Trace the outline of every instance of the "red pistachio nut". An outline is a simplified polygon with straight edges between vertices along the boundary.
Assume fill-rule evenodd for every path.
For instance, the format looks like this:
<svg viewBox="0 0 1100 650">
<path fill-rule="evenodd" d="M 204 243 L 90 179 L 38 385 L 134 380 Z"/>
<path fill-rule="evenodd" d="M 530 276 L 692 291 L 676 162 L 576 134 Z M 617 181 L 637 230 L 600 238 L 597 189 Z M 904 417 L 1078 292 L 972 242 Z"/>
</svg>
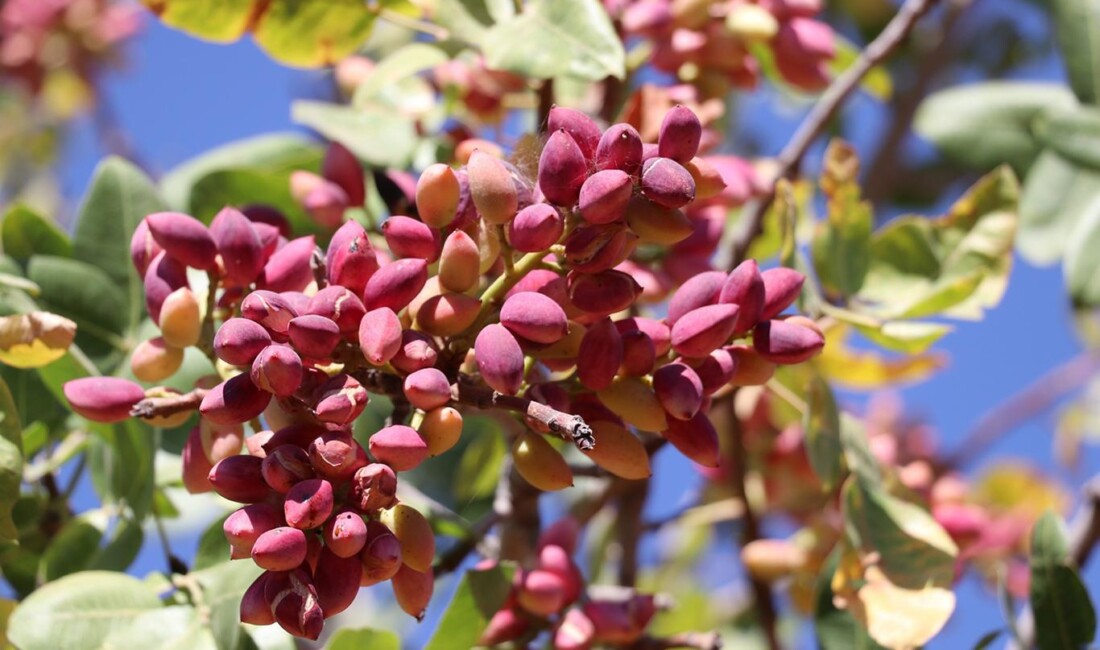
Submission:
<svg viewBox="0 0 1100 650">
<path fill-rule="evenodd" d="M 125 379 L 110 377 L 87 377 L 66 382 L 63 387 L 63 392 L 73 410 L 85 418 L 98 422 L 117 422 L 130 418 L 130 409 L 145 397 L 145 391 L 138 384 Z"/>
</svg>

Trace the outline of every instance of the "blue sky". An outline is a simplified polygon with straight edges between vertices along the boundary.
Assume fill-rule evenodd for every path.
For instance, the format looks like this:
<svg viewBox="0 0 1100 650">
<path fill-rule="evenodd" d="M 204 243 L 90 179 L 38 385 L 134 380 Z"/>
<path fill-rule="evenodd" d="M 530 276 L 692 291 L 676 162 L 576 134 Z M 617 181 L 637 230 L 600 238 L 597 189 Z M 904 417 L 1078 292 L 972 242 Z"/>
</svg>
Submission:
<svg viewBox="0 0 1100 650">
<path fill-rule="evenodd" d="M 190 157 L 219 144 L 256 134 L 297 128 L 289 122 L 290 100 L 325 91 L 324 73 L 298 71 L 278 66 L 248 42 L 227 46 L 204 43 L 165 28 L 150 20 L 144 33 L 131 46 L 125 69 L 105 78 L 106 97 L 140 155 L 154 172 L 162 172 Z M 985 412 L 1048 371 L 1081 352 L 1071 327 L 1060 269 L 1037 269 L 1017 259 L 1005 299 L 982 323 L 962 323 L 938 348 L 950 354 L 950 365 L 931 381 L 903 390 L 904 401 L 911 411 L 925 417 L 938 428 L 943 445 L 951 448 Z M 1020 427 L 975 467 L 1003 454 L 1026 458 L 1067 482 L 1070 490 L 1100 468 L 1100 450 L 1086 447 L 1076 473 L 1054 466 L 1051 459 L 1052 416 L 1048 414 Z M 1001 625 L 1001 614 L 993 597 L 980 586 L 969 580 L 959 594 L 966 616 L 956 616 L 934 648 L 970 647 L 980 635 Z M 76 124 L 66 145 L 60 172 L 63 190 L 72 203 L 82 194 L 102 153 L 88 121 Z M 765 94 L 744 102 L 745 124 L 764 129 L 763 143 L 777 151 L 797 122 L 798 113 L 786 105 L 777 119 L 775 97 Z M 877 115 L 870 99 L 860 98 L 855 102 L 861 118 L 869 118 L 856 144 L 872 141 Z M 147 548 L 133 571 L 140 574 L 159 567 L 162 561 L 155 548 Z M 666 459 L 668 483 L 677 483 L 691 471 L 684 464 Z M 1085 576 L 1094 593 L 1100 593 L 1100 571 L 1095 564 Z M 1061 75 L 1056 65 L 1046 65 L 1028 73 L 1050 78 Z M 676 504 L 665 498 L 653 503 L 654 512 L 669 512 Z M 861 395 L 844 395 L 851 405 L 862 401 Z M 181 540 L 181 548 L 192 548 L 193 539 Z"/>
</svg>

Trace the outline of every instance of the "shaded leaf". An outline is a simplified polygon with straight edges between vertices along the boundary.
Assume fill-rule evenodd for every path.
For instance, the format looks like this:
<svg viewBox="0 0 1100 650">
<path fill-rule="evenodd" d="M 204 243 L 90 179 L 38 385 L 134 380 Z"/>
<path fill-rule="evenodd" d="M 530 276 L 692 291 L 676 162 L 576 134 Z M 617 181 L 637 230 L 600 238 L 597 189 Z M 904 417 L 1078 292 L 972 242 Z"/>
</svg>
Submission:
<svg viewBox="0 0 1100 650">
<path fill-rule="evenodd" d="M 489 67 L 512 72 L 529 77 L 546 79 L 561 76 L 570 76 L 596 81 L 611 76 L 622 79 L 625 74 L 625 55 L 622 44 L 604 8 L 598 0 L 534 0 L 525 5 L 522 13 L 493 26 L 485 36 L 483 51 Z"/>
<path fill-rule="evenodd" d="M 130 518 L 121 518 L 116 523 L 109 540 L 94 556 L 89 564 L 90 568 L 102 570 L 117 571 L 126 571 L 135 560 L 144 542 L 144 533 L 140 522 Z"/>
<path fill-rule="evenodd" d="M 826 218 L 818 223 L 812 243 L 812 250 L 815 270 L 825 291 L 832 295 L 849 296 L 857 293 L 862 286 L 870 263 L 870 244 L 874 218 L 870 204 L 862 200 L 858 183 L 859 162 L 853 147 L 841 141 L 833 140 L 827 149 L 821 183 L 827 202 Z"/>
<path fill-rule="evenodd" d="M 1075 568 L 1071 566 L 1061 520 L 1049 511 L 1037 521 L 1032 531 L 1030 564 L 1031 568 L 1030 600 L 1034 616 L 1037 646 L 1046 650 L 1068 650 L 1084 647 L 1092 641 L 1096 633 L 1096 614 L 1088 592 Z"/>
<path fill-rule="evenodd" d="M 914 121 L 914 130 L 934 144 L 950 160 L 979 169 L 990 169 L 1006 162 L 1018 170 L 1027 170 L 1041 149 L 1033 132 L 1033 122 L 1043 111 L 1055 107 L 1071 107 L 1076 103 L 1072 94 L 1063 85 L 996 81 L 961 85 L 933 93 L 921 104 Z"/>
<path fill-rule="evenodd" d="M 145 611 L 162 608 L 161 602 L 149 587 L 136 578 L 115 572 L 89 571 L 71 575 L 43 586 L 22 602 L 9 619 L 8 638 L 22 650 L 95 650 L 113 632 L 129 625 L 134 617 Z"/>
<path fill-rule="evenodd" d="M 815 602 L 813 619 L 815 636 L 822 650 L 878 650 L 882 647 L 875 642 L 849 612 L 836 607 L 832 584 L 844 547 L 839 544 L 829 556 L 818 575 L 815 591 Z"/>
<path fill-rule="evenodd" d="M 985 650 L 993 645 L 993 644 L 1005 631 L 1001 629 L 995 629 L 981 636 L 972 649 L 973 650 Z"/>
<path fill-rule="evenodd" d="M 487 569 L 466 571 L 434 634 L 424 650 L 442 650 L 459 647 L 474 647 L 491 618 L 502 607 L 510 592 L 515 566 L 499 564 Z"/>
<path fill-rule="evenodd" d="M 0 241 L 5 254 L 25 264 L 30 257 L 37 254 L 70 257 L 73 252 L 73 246 L 67 235 L 51 221 L 26 206 L 13 204 L 5 213 L 0 228 Z"/>
<path fill-rule="evenodd" d="M 1046 111 L 1036 121 L 1036 132 L 1040 141 L 1065 159 L 1083 166 L 1100 169 L 1100 154 L 1097 150 L 1100 145 L 1100 110 L 1090 106 L 1068 108 L 1057 108 Z"/>
<path fill-rule="evenodd" d="M 81 516 L 69 521 L 51 541 L 42 556 L 38 571 L 40 582 L 48 582 L 84 570 L 90 566 L 93 558 L 94 550 L 98 548 L 103 533 L 100 527 L 88 517 Z"/>
<path fill-rule="evenodd" d="M 289 185 L 290 171 L 273 171 L 238 168 L 212 171 L 198 179 L 191 188 L 189 212 L 198 218 L 208 222 L 226 205 L 241 206 L 259 201 L 277 209 L 285 215 L 296 235 L 319 234 L 323 230 L 313 219 L 308 216 L 291 194 Z"/>
<path fill-rule="evenodd" d="M 929 585 L 949 588 L 954 578 L 954 567 L 957 548 L 951 538 L 927 511 L 920 507 L 892 496 L 857 473 L 846 482 L 844 490 L 844 512 L 850 538 L 857 549 L 878 554 L 881 558 L 878 565 L 889 582 L 903 589 L 921 589 Z"/>
<path fill-rule="evenodd" d="M 495 489 L 506 450 L 497 424 L 484 419 L 485 426 L 475 429 L 478 433 L 463 450 L 455 477 L 454 488 L 456 498 L 461 501 L 466 501 L 491 496 Z"/>
<path fill-rule="evenodd" d="M 230 548 L 223 529 L 224 520 L 230 515 L 226 514 L 211 524 L 203 533 L 199 539 L 198 546 L 192 566 L 193 570 L 201 570 L 229 561 L 230 557 Z"/>
<path fill-rule="evenodd" d="M 838 410 L 833 392 L 823 378 L 815 375 L 808 385 L 805 398 L 807 407 L 803 421 L 807 454 L 811 466 L 821 481 L 826 492 L 831 492 L 839 480 L 844 469 L 840 438 L 840 424 Z"/>
<path fill-rule="evenodd" d="M 99 163 L 81 207 L 73 241 L 73 259 L 95 267 L 109 278 L 115 289 L 121 291 L 123 303 L 119 318 L 133 328 L 139 322 L 144 311 L 143 285 L 132 265 L 129 253 L 130 239 L 139 222 L 148 214 L 166 209 L 151 181 L 138 169 L 128 162 L 116 157 L 110 157 Z"/>
<path fill-rule="evenodd" d="M 12 517 L 12 511 L 19 497 L 23 468 L 23 453 L 22 430 L 19 413 L 7 384 L 4 380 L 0 378 L 0 541 L 14 541 L 19 535 Z"/>
<path fill-rule="evenodd" d="M 165 201 L 176 210 L 191 211 L 190 194 L 194 185 L 201 179 L 211 173 L 222 170 L 243 168 L 268 172 L 285 172 L 289 178 L 289 172 L 298 169 L 317 170 L 320 164 L 321 154 L 319 147 L 301 135 L 292 133 L 272 133 L 234 141 L 208 151 L 175 167 L 160 179 L 160 188 Z M 248 202 L 268 201 L 267 197 L 251 197 Z M 191 215 L 208 220 L 214 216 L 200 213 Z"/>
<path fill-rule="evenodd" d="M 243 635 L 243 631 L 239 618 L 239 606 L 240 600 L 247 588 L 263 571 L 252 562 L 225 562 L 191 574 L 199 580 L 203 588 L 204 597 L 211 611 L 209 625 L 214 637 L 218 650 L 235 650 Z"/>
</svg>

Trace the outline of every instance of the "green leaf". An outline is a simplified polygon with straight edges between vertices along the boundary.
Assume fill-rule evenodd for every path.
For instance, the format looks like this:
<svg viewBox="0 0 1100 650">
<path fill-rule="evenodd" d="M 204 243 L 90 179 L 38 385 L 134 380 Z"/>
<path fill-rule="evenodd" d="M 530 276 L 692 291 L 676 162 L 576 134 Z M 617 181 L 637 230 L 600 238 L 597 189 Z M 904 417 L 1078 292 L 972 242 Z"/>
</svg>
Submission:
<svg viewBox="0 0 1100 650">
<path fill-rule="evenodd" d="M 126 571 L 135 560 L 144 542 L 144 533 L 140 522 L 131 518 L 121 518 L 116 523 L 110 539 L 107 544 L 96 553 L 89 564 L 90 568 L 101 570 L 118 571 Z"/>
<path fill-rule="evenodd" d="M 879 567 L 893 585 L 906 589 L 917 590 L 930 586 L 950 587 L 954 578 L 954 567 L 958 549 L 950 537 L 928 512 L 915 504 L 898 499 L 857 473 L 847 481 L 843 490 L 843 506 L 849 537 L 854 546 L 866 552 L 874 552 L 880 556 Z"/>
<path fill-rule="evenodd" d="M 914 121 L 914 129 L 918 134 L 932 142 L 949 159 L 964 165 L 985 170 L 1007 162 L 1019 171 L 1026 170 L 1041 150 L 1033 131 L 1033 122 L 1045 110 L 1058 107 L 1071 107 L 1076 103 L 1071 93 L 1061 85 L 997 81 L 957 86 L 932 94 L 921 104 Z"/>
<path fill-rule="evenodd" d="M 840 421 L 837 406 L 831 388 L 821 377 L 814 375 L 807 388 L 806 399 L 807 408 L 805 412 L 803 423 L 806 439 L 806 451 L 812 468 L 822 482 L 825 492 L 831 492 L 839 480 L 844 470 L 840 434 Z"/>
<path fill-rule="evenodd" d="M 444 50 L 434 44 L 415 42 L 404 46 L 388 55 L 378 63 L 365 82 L 356 88 L 353 103 L 357 106 L 363 105 L 390 86 L 421 72 L 447 62 L 450 58 Z"/>
<path fill-rule="evenodd" d="M 224 43 L 234 42 L 244 34 L 249 25 L 255 0 L 142 0 L 166 25 L 186 32 L 201 39 Z"/>
<path fill-rule="evenodd" d="M 90 441 L 88 455 L 93 483 L 105 503 L 124 503 L 132 509 L 135 517 L 140 518 L 147 513 L 152 504 L 154 488 L 153 473 L 153 438 L 150 427 L 140 421 L 132 419 L 97 429 L 98 436 Z"/>
<path fill-rule="evenodd" d="M 369 36 L 373 25 L 374 14 L 363 0 L 273 0 L 263 3 L 251 0 L 141 0 L 168 25 L 204 39 L 220 42 L 234 42 L 251 29 L 255 42 L 275 60 L 288 65 L 302 67 L 317 67 L 334 63 L 355 51 Z"/>
<path fill-rule="evenodd" d="M 989 632 L 979 638 L 972 650 L 985 650 L 991 646 L 1005 631 L 1002 629 L 997 629 Z"/>
<path fill-rule="evenodd" d="M 1100 192 L 1100 171 L 1074 164 L 1053 151 L 1043 151 L 1029 171 L 1024 182 L 1020 203 L 1020 228 L 1017 238 L 1017 246 L 1022 256 L 1034 265 L 1049 265 L 1061 258 L 1072 240 L 1070 235 L 1079 223 L 1089 218 L 1090 213 L 1100 210 L 1100 202 L 1095 201 Z"/>
<path fill-rule="evenodd" d="M 127 321 L 127 297 L 110 277 L 91 264 L 71 259 L 47 256 L 34 256 L 28 267 L 28 277 L 42 288 L 39 302 L 42 308 L 73 320 L 77 325 L 76 343 L 94 357 L 101 357 L 120 351 L 121 341 L 129 328 L 136 324 Z"/>
<path fill-rule="evenodd" d="M 206 152 L 182 163 L 163 176 L 160 181 L 160 189 L 165 201 L 175 209 L 186 211 L 191 209 L 190 197 L 193 186 L 202 178 L 213 172 L 229 169 L 247 169 L 270 172 L 285 172 L 288 178 L 291 171 L 301 169 L 316 171 L 320 166 L 321 153 L 317 145 L 301 135 L 292 133 L 272 133 L 234 141 Z M 213 215 L 192 214 L 198 218 L 211 219 Z M 262 199 L 251 197 L 247 202 L 255 202 Z"/>
<path fill-rule="evenodd" d="M 854 473 L 870 484 L 879 484 L 882 479 L 881 472 L 877 459 L 870 450 L 864 423 L 850 414 L 841 412 L 840 417 L 840 440 L 847 467 Z"/>
<path fill-rule="evenodd" d="M 466 425 L 469 431 L 478 431 L 476 435 L 463 451 L 455 477 L 454 490 L 456 499 L 463 502 L 492 495 L 498 482 L 500 466 L 504 459 L 506 451 L 502 436 L 496 423 L 483 418 L 480 427 L 471 426 L 468 419 Z"/>
<path fill-rule="evenodd" d="M 959 319 L 978 320 L 989 309 L 998 304 L 1005 290 L 1012 261 L 1012 251 L 1017 221 L 1018 182 L 1008 167 L 1001 167 L 981 179 L 941 217 L 934 219 L 912 216 L 899 217 L 876 232 L 872 239 L 870 268 L 860 295 L 861 299 L 874 303 L 874 313 L 885 319 L 942 315 Z"/>
<path fill-rule="evenodd" d="M 223 529 L 223 524 L 229 515 L 227 514 L 214 522 L 205 530 L 199 540 L 197 549 L 193 563 L 193 570 L 201 570 L 229 561 L 230 557 L 230 548 Z"/>
<path fill-rule="evenodd" d="M 13 204 L 5 213 L 0 231 L 0 239 L 4 253 L 25 264 L 32 255 L 51 255 L 69 258 L 73 252 L 73 246 L 67 235 L 51 221 L 26 206 Z"/>
<path fill-rule="evenodd" d="M 132 264 L 129 251 L 131 237 L 138 224 L 146 215 L 165 209 L 152 183 L 138 168 L 120 158 L 112 157 L 104 160 L 97 168 L 88 192 L 81 207 L 74 237 L 74 259 L 96 267 L 105 274 L 122 293 L 124 300 L 120 318 L 132 327 L 138 323 L 144 311 L 143 284 Z"/>
<path fill-rule="evenodd" d="M 326 646 L 326 650 L 360 650 L 364 649 L 377 650 L 401 650 L 400 638 L 393 632 L 365 628 L 353 629 L 344 628 L 334 633 Z"/>
<path fill-rule="evenodd" d="M 161 609 L 162 603 L 146 585 L 136 578 L 115 572 L 88 571 L 74 574 L 45 585 L 33 593 L 16 608 L 9 621 L 8 639 L 21 650 L 96 650 L 111 633 L 129 625 L 135 617 L 146 611 Z"/>
<path fill-rule="evenodd" d="M 1070 87 L 1082 102 L 1093 104 L 1100 102 L 1100 3 L 1096 0 L 1053 0 L 1052 9 L 1057 41 L 1065 62 Z"/>
<path fill-rule="evenodd" d="M 103 535 L 102 530 L 88 518 L 83 516 L 70 520 L 53 539 L 43 554 L 38 570 L 39 582 L 48 582 L 83 570 L 90 566 L 95 551 L 98 547 Z"/>
<path fill-rule="evenodd" d="M 952 330 L 951 326 L 946 324 L 915 321 L 886 321 L 876 328 L 859 325 L 857 327 L 861 334 L 877 344 L 889 349 L 911 355 L 923 353 L 932 345 Z"/>
<path fill-rule="evenodd" d="M 498 565 L 488 569 L 468 571 L 463 577 L 435 632 L 424 650 L 442 650 L 459 647 L 474 647 L 492 617 L 502 606 L 510 592 L 514 566 Z"/>
<path fill-rule="evenodd" d="M 1066 246 L 1063 262 L 1063 272 L 1068 291 L 1076 307 L 1087 307 L 1100 304 L 1100 260 L 1095 254 L 1096 246 L 1100 245 L 1100 197 L 1093 196 L 1082 209 L 1080 220 L 1074 225 L 1066 239 Z"/>
<path fill-rule="evenodd" d="M 622 44 L 600 0 L 534 0 L 525 5 L 522 13 L 491 28 L 485 38 L 483 50 L 488 66 L 534 78 L 569 76 L 595 81 L 611 76 L 621 79 L 625 76 L 625 55 Z"/>
<path fill-rule="evenodd" d="M 457 39 L 473 44 L 483 43 L 488 30 L 494 23 L 509 19 L 515 14 L 514 3 L 510 0 L 435 0 L 432 4 L 432 20 L 445 28 Z"/>
<path fill-rule="evenodd" d="M 253 37 L 258 46 L 278 62 L 297 67 L 318 67 L 332 64 L 353 53 L 371 34 L 375 15 L 363 0 L 275 0 L 269 4 L 253 29 Z"/>
<path fill-rule="evenodd" d="M 254 580 L 263 572 L 253 562 L 225 562 L 218 565 L 193 573 L 202 586 L 206 603 L 210 608 L 210 627 L 219 650 L 235 650 L 242 637 L 242 629 L 239 618 L 239 605 L 241 597 Z"/>
<path fill-rule="evenodd" d="M 23 454 L 22 429 L 19 413 L 16 409 L 15 402 L 6 382 L 0 377 L 0 542 L 16 540 L 18 533 L 11 514 L 19 496 L 23 467 Z"/>
<path fill-rule="evenodd" d="M 176 605 L 142 613 L 135 617 L 129 625 L 113 631 L 104 641 L 99 650 L 127 650 L 139 647 L 143 650 L 215 650 L 216 646 L 209 630 L 203 623 L 203 618 L 195 608 L 187 605 Z"/>
<path fill-rule="evenodd" d="M 1036 120 L 1036 134 L 1042 143 L 1069 161 L 1095 169 L 1100 169 L 1100 154 L 1097 150 L 1100 145 L 1100 109 L 1089 106 L 1051 109 L 1045 112 Z"/>
<path fill-rule="evenodd" d="M 1075 568 L 1071 566 L 1061 520 L 1049 511 L 1035 523 L 1031 536 L 1031 567 L 1030 600 L 1034 616 L 1037 646 L 1045 650 L 1069 650 L 1084 647 L 1092 641 L 1096 633 L 1096 615 L 1088 592 Z"/>
<path fill-rule="evenodd" d="M 836 607 L 831 583 L 838 566 L 843 549 L 842 545 L 838 545 L 828 557 L 818 576 L 815 587 L 814 628 L 815 635 L 822 650 L 880 650 L 881 646 L 870 637 L 864 627 L 857 622 L 849 612 Z"/>
<path fill-rule="evenodd" d="M 320 234 L 323 230 L 314 220 L 310 218 L 291 194 L 289 185 L 290 171 L 272 171 L 238 168 L 212 171 L 198 179 L 191 188 L 189 212 L 207 223 L 225 206 L 240 206 L 258 201 L 274 207 L 286 216 L 295 235 Z"/>
<path fill-rule="evenodd" d="M 874 219 L 870 204 L 862 200 L 858 183 L 859 163 L 854 150 L 847 144 L 835 139 L 830 145 L 826 153 L 821 185 L 827 200 L 827 218 L 818 223 L 812 245 L 812 252 L 815 270 L 825 291 L 831 295 L 850 296 L 858 292 L 863 285 L 870 262 L 870 245 Z"/>
<path fill-rule="evenodd" d="M 408 165 L 416 145 L 416 134 L 414 126 L 410 119 L 392 112 L 370 107 L 358 108 L 318 101 L 295 101 L 292 106 L 292 119 L 297 123 L 310 127 L 325 137 L 343 144 L 362 160 L 375 167 L 390 168 L 395 167 L 402 168 Z"/>
</svg>

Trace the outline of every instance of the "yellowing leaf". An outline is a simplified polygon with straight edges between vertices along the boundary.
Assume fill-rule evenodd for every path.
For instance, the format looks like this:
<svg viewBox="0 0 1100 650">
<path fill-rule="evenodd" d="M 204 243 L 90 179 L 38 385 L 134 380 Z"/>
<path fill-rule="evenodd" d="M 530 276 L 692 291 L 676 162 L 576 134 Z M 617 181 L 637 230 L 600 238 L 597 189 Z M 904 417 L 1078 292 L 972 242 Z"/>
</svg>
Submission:
<svg viewBox="0 0 1100 650">
<path fill-rule="evenodd" d="M 76 324 L 69 319 L 47 312 L 33 312 L 29 314 L 24 314 L 0 318 L 0 362 L 19 368 L 34 368 L 46 365 L 62 357 L 73 341 L 76 331 Z"/>
<path fill-rule="evenodd" d="M 889 357 L 880 352 L 857 350 L 846 344 L 851 331 L 846 325 L 838 324 L 828 329 L 825 336 L 826 344 L 821 354 L 815 361 L 817 367 L 828 379 L 851 389 L 870 390 L 898 384 L 919 382 L 929 378 L 932 374 L 946 366 L 947 360 L 945 355 L 937 353 L 926 353 L 907 356 Z"/>
<path fill-rule="evenodd" d="M 878 643 L 893 650 L 906 650 L 922 646 L 938 633 L 953 613 L 956 602 L 955 595 L 950 589 L 930 586 L 919 589 L 905 589 L 892 584 L 879 568 L 872 566 L 866 570 L 863 577 L 865 584 L 857 590 L 857 598 L 851 601 L 850 608 L 853 614 L 866 628 L 870 636 Z"/>
<path fill-rule="evenodd" d="M 999 512 L 1012 512 L 1023 515 L 1031 519 L 1038 519 L 1045 511 L 1065 512 L 1070 500 L 1064 490 L 1052 480 L 1040 474 L 1030 467 L 1019 463 L 1001 463 L 986 471 L 974 486 L 974 499 L 983 506 Z"/>
</svg>

